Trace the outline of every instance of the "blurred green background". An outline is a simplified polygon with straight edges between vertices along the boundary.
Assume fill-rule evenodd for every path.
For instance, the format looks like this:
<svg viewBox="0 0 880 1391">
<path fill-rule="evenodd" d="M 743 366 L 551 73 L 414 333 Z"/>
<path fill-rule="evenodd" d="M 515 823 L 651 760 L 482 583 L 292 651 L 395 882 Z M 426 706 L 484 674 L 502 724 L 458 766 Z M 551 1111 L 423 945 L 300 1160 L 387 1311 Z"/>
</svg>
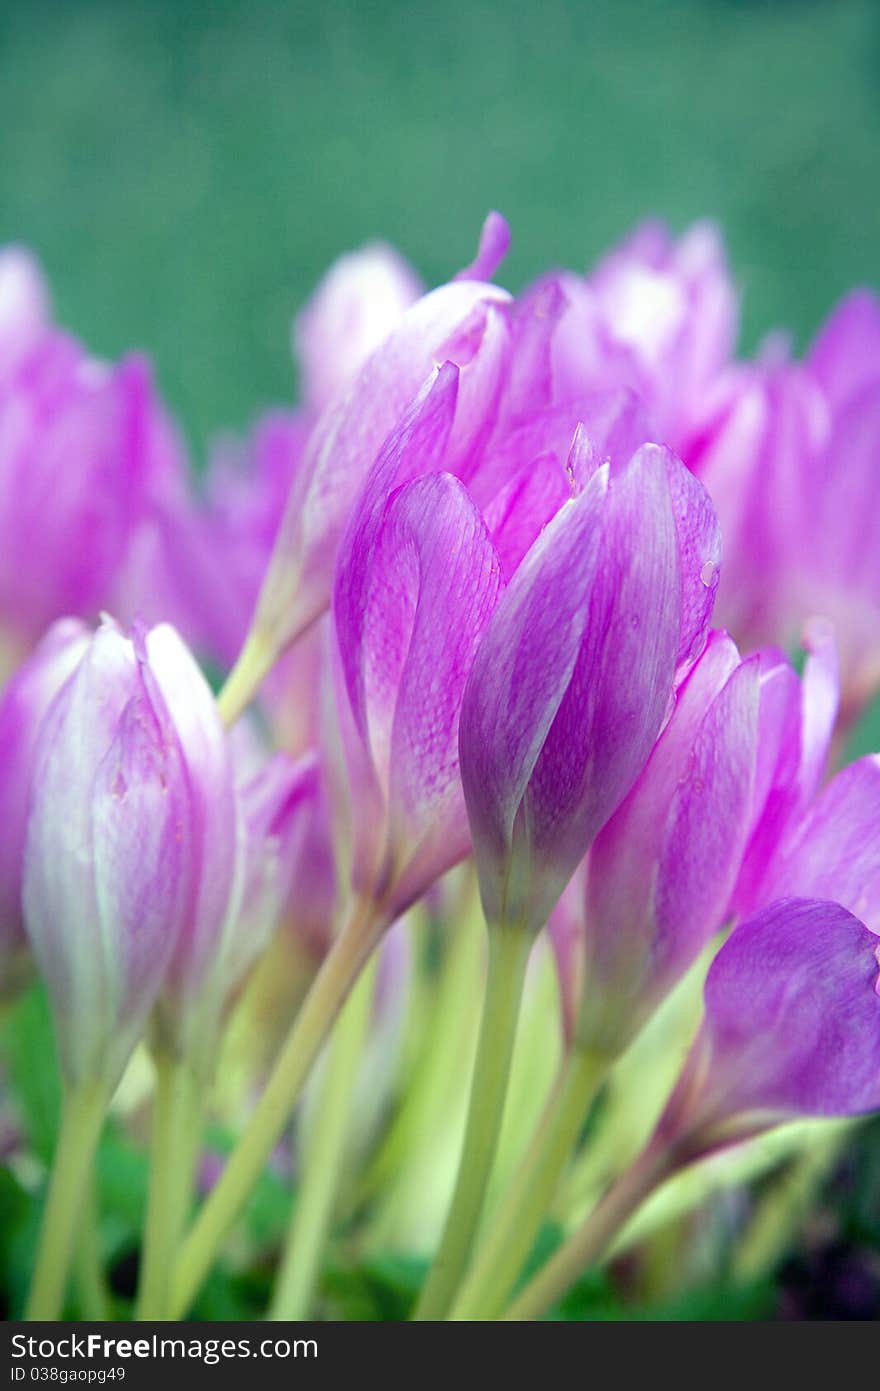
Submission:
<svg viewBox="0 0 880 1391">
<path fill-rule="evenodd" d="M 835 298 L 854 282 L 880 283 L 880 10 L 877 0 L 506 0 L 474 0 L 467 5 L 386 0 L 325 0 L 321 3 L 77 0 L 5 1 L 0 12 L 0 237 L 31 243 L 46 261 L 61 317 L 104 353 L 139 345 L 154 353 L 163 386 L 199 455 L 218 426 L 242 426 L 259 407 L 292 394 L 287 328 L 292 314 L 334 254 L 378 236 L 396 242 L 432 282 L 470 260 L 483 215 L 493 205 L 510 217 L 515 241 L 503 274 L 512 289 L 550 263 L 582 266 L 645 214 L 660 213 L 677 227 L 707 213 L 723 222 L 743 295 L 746 345 L 776 323 L 790 325 L 802 342 Z"/>
<path fill-rule="evenodd" d="M 432 283 L 470 260 L 485 211 L 498 206 L 511 220 L 514 242 L 502 276 L 512 289 L 552 263 L 583 266 L 646 214 L 662 214 L 677 228 L 705 214 L 723 223 L 743 298 L 745 348 L 774 326 L 788 325 L 802 345 L 838 296 L 856 282 L 880 285 L 880 3 L 876 0 L 474 0 L 467 6 L 397 0 L 325 0 L 321 3 L 74 0 L 0 1 L 0 241 L 26 241 L 43 257 L 61 317 L 99 351 L 114 356 L 132 345 L 148 349 L 198 462 L 217 429 L 244 426 L 263 406 L 292 398 L 289 320 L 333 256 L 376 236 L 394 241 Z M 880 1292 L 880 1132 L 876 1123 L 827 1192 L 818 1240 L 807 1244 L 785 1278 L 786 1298 L 797 1313 L 849 1312 L 853 1281 Z M 880 746 L 880 708 L 857 732 L 854 750 Z"/>
</svg>

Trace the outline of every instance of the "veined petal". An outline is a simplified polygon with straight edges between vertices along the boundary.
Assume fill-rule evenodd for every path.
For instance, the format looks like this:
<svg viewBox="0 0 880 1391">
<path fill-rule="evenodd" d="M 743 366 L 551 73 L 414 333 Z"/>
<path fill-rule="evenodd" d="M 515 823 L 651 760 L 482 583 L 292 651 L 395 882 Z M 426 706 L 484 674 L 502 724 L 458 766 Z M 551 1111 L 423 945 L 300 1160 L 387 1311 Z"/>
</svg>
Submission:
<svg viewBox="0 0 880 1391">
<path fill-rule="evenodd" d="M 870 930 L 880 934 L 880 755 L 870 755 L 843 769 L 820 794 L 800 823 L 796 840 L 780 855 L 772 871 L 769 891 L 775 897 L 792 896 L 834 899 L 863 921 Z"/>
</svg>

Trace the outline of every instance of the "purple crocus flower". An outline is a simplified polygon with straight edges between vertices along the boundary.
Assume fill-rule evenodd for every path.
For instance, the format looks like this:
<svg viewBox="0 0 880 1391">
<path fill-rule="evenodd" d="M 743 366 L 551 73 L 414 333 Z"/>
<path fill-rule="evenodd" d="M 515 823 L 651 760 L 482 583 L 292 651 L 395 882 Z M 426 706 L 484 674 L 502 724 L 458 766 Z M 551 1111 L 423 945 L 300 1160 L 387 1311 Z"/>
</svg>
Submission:
<svg viewBox="0 0 880 1391">
<path fill-rule="evenodd" d="M 130 355 L 115 367 L 92 359 L 75 339 L 46 322 L 43 294 L 34 269 L 19 253 L 6 252 L 0 276 L 7 284 L 7 301 L 0 312 L 0 621 L 7 641 L 26 651 L 53 620 L 68 613 L 94 619 L 102 606 L 125 607 L 128 590 L 126 571 L 141 532 L 159 501 L 180 495 L 184 461 L 173 428 L 156 395 L 149 366 L 140 355 Z"/>
<path fill-rule="evenodd" d="M 725 539 L 725 581 L 720 590 L 718 614 L 739 640 L 750 645 L 774 641 L 787 643 L 806 618 L 817 613 L 833 621 L 841 659 L 843 723 L 850 722 L 880 685 L 880 648 L 877 637 L 880 609 L 880 575 L 874 505 L 880 453 L 880 304 L 867 292 L 856 292 L 835 311 L 803 363 L 791 363 L 775 349 L 754 364 L 732 369 L 708 396 L 701 421 L 683 448 L 683 457 L 705 483 L 718 510 Z"/>
<path fill-rule="evenodd" d="M 22 867 L 35 746 L 40 726 L 50 704 L 83 655 L 88 644 L 89 632 L 81 622 L 71 619 L 56 622 L 7 685 L 0 700 L 0 824 L 3 828 L 0 840 L 0 999 L 17 984 L 26 954 L 26 940 L 22 909 Z"/>
<path fill-rule="evenodd" d="M 705 639 L 718 563 L 719 542 L 715 520 L 705 496 L 674 457 L 656 446 L 644 446 L 627 463 L 597 467 L 577 436 L 571 466 L 575 477 L 584 463 L 595 468 L 582 492 L 563 506 L 526 554 L 489 622 L 469 678 L 462 711 L 460 739 L 461 767 L 485 910 L 490 921 L 512 921 L 537 931 L 543 924 L 593 838 L 623 800 L 646 761 L 669 712 L 677 670 L 695 660 Z"/>
</svg>

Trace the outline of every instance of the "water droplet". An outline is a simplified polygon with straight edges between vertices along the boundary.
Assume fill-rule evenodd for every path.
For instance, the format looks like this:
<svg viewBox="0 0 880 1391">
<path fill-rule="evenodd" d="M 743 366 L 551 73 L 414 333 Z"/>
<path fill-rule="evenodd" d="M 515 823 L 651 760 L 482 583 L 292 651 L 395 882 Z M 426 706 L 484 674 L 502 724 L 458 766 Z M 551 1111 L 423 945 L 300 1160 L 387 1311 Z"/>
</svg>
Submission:
<svg viewBox="0 0 880 1391">
<path fill-rule="evenodd" d="M 717 567 L 715 563 L 711 561 L 706 561 L 703 565 L 700 572 L 700 579 L 702 584 L 708 588 L 713 586 L 717 581 Z"/>
</svg>

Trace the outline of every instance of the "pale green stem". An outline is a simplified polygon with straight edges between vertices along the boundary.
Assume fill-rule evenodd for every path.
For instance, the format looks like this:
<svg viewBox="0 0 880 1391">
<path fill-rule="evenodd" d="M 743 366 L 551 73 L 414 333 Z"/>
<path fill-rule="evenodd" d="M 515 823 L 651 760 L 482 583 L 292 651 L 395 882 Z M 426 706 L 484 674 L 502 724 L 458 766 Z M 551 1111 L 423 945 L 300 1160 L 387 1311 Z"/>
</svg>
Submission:
<svg viewBox="0 0 880 1391">
<path fill-rule="evenodd" d="M 473 1264 L 452 1307 L 449 1317 L 455 1320 L 480 1320 L 494 1318 L 500 1313 L 554 1199 L 560 1178 L 574 1149 L 592 1101 L 607 1072 L 609 1060 L 594 1053 L 576 1049 L 565 1057 L 557 1080 L 528 1149 L 491 1222 Z"/>
<path fill-rule="evenodd" d="M 325 1070 L 320 1079 L 314 1106 L 314 1127 L 303 1148 L 302 1165 L 293 1217 L 268 1316 L 270 1320 L 301 1321 L 308 1316 L 342 1178 L 358 1069 L 368 1032 L 374 994 L 376 957 L 362 974 L 341 1012 L 329 1042 Z"/>
<path fill-rule="evenodd" d="M 741 1241 L 733 1261 L 732 1274 L 735 1281 L 745 1283 L 757 1281 L 770 1274 L 789 1248 L 822 1185 L 839 1157 L 850 1130 L 835 1129 L 831 1133 L 815 1136 L 812 1144 L 794 1159 L 783 1174 L 762 1196 Z"/>
<path fill-rule="evenodd" d="M 380 911 L 374 905 L 364 902 L 330 949 L 295 1020 L 265 1088 L 219 1180 L 205 1202 L 181 1247 L 173 1275 L 169 1314 L 173 1319 L 184 1314 L 211 1266 L 230 1227 L 237 1218 L 285 1128 L 313 1064 L 346 997 L 375 946 L 378 936 L 371 928 Z"/>
<path fill-rule="evenodd" d="M 439 979 L 429 1003 L 431 1011 L 423 1022 L 423 1046 L 405 1097 L 360 1186 L 359 1199 L 363 1202 L 379 1192 L 386 1193 L 395 1175 L 420 1149 L 425 1136 L 430 1135 L 434 1116 L 443 1107 L 450 1089 L 459 1085 L 455 1072 L 466 1044 L 472 1040 L 466 1011 L 462 1012 L 462 1001 L 469 999 L 469 985 L 479 986 L 476 976 L 481 966 L 483 925 L 469 913 L 461 916 L 452 928 Z"/>
<path fill-rule="evenodd" d="M 94 1173 L 87 1180 L 81 1220 L 76 1245 L 74 1269 L 74 1276 L 81 1318 L 90 1321 L 108 1321 L 111 1317 L 110 1298 L 102 1267 L 100 1244 L 99 1206 Z"/>
<path fill-rule="evenodd" d="M 591 1214 L 517 1297 L 504 1316 L 506 1321 L 529 1321 L 538 1319 L 548 1312 L 580 1277 L 605 1254 L 618 1231 L 653 1190 L 671 1171 L 671 1160 L 666 1153 L 649 1148 L 635 1162 L 609 1189 Z"/>
<path fill-rule="evenodd" d="M 468 1261 L 484 1202 L 500 1131 L 528 958 L 533 942 L 532 935 L 515 926 L 490 925 L 487 984 L 465 1134 L 456 1185 L 440 1246 L 422 1292 L 414 1317 L 418 1320 L 436 1320 L 444 1317 Z"/>
<path fill-rule="evenodd" d="M 163 1052 L 155 1056 L 156 1084 L 153 1109 L 150 1175 L 136 1313 L 137 1320 L 164 1319 L 169 1295 L 169 1274 L 187 1219 L 191 1202 L 202 1111 L 201 1087 L 186 1060 L 171 1057 Z"/>
<path fill-rule="evenodd" d="M 275 647 L 260 630 L 252 629 L 248 634 L 243 647 L 217 698 L 217 705 L 221 720 L 228 729 L 233 725 L 252 701 L 277 660 L 278 653 Z"/>
<path fill-rule="evenodd" d="M 30 1321 L 52 1321 L 60 1316 L 91 1167 L 109 1101 L 107 1090 L 103 1085 L 84 1084 L 67 1093 L 63 1101 L 59 1134 L 42 1222 L 34 1275 L 24 1317 Z"/>
</svg>

